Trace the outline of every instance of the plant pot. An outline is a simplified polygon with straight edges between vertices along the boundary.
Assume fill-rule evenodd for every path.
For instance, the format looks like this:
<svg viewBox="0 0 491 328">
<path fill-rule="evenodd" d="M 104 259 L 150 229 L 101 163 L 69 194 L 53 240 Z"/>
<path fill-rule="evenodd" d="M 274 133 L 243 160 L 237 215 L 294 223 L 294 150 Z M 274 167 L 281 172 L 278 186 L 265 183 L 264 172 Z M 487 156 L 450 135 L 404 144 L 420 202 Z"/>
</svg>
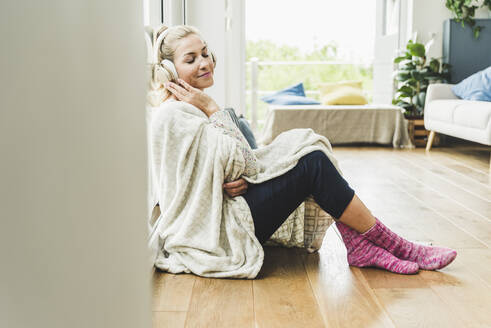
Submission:
<svg viewBox="0 0 491 328">
<path fill-rule="evenodd" d="M 420 116 L 405 116 L 408 121 L 408 128 L 409 136 L 413 144 L 417 147 L 426 147 L 427 142 L 430 131 L 426 130 L 424 126 L 424 118 Z M 440 141 L 439 135 L 436 133 L 432 146 L 438 146 Z"/>
</svg>

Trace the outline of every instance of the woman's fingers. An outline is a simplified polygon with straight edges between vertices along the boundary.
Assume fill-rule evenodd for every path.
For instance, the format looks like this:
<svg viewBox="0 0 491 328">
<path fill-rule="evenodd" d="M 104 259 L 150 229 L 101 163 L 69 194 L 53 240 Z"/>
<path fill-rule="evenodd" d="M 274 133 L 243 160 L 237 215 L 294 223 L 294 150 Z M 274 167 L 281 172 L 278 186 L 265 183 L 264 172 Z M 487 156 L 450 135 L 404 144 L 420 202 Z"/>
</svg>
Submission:
<svg viewBox="0 0 491 328">
<path fill-rule="evenodd" d="M 176 83 L 170 82 L 169 84 L 172 86 L 177 90 L 182 93 L 187 93 L 188 91 L 183 87 Z"/>
<path fill-rule="evenodd" d="M 224 184 L 224 188 L 228 195 L 232 197 L 234 197 L 242 194 L 246 192 L 247 192 L 248 185 L 246 181 L 242 179 L 238 180 Z"/>
<path fill-rule="evenodd" d="M 240 186 L 242 187 L 232 188 L 226 188 L 226 190 L 232 193 L 241 193 L 246 191 L 247 189 L 247 187 L 246 187 Z"/>
<path fill-rule="evenodd" d="M 181 79 L 178 79 L 178 81 L 183 87 L 184 88 L 189 91 L 193 90 L 194 88 L 188 84 L 188 83 Z"/>
<path fill-rule="evenodd" d="M 229 182 L 224 184 L 224 187 L 237 187 L 245 184 L 246 185 L 247 185 L 247 181 L 242 178 L 239 179 L 231 182 Z"/>
<path fill-rule="evenodd" d="M 228 183 L 225 183 L 223 186 L 226 188 L 235 188 L 241 186 L 243 183 L 239 180 L 231 182 Z"/>
<path fill-rule="evenodd" d="M 188 93 L 188 91 L 187 90 L 181 87 L 174 83 L 170 82 L 169 81 L 166 85 L 166 88 L 179 98 L 179 100 L 185 100 Z"/>
<path fill-rule="evenodd" d="M 165 87 L 180 100 L 183 100 L 183 96 L 184 97 L 174 86 L 169 83 L 168 83 L 164 85 L 166 86 Z"/>
<path fill-rule="evenodd" d="M 243 194 L 247 191 L 246 190 L 237 192 L 230 192 L 226 190 L 227 194 L 232 197 L 238 196 Z"/>
</svg>

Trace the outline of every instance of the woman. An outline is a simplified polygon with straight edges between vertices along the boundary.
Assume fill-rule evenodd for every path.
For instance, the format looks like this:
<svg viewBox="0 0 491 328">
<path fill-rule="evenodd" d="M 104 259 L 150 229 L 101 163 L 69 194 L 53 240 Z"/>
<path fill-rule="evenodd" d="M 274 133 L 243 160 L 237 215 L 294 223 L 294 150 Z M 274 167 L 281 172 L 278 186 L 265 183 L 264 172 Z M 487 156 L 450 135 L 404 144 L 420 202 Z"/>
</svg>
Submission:
<svg viewBox="0 0 491 328">
<path fill-rule="evenodd" d="M 189 26 L 177 26 L 169 29 L 162 27 L 154 36 L 155 57 L 149 101 L 157 108 L 152 125 L 154 162 L 154 173 L 162 188 L 157 200 L 164 209 L 160 229 L 162 255 L 156 260 L 156 266 L 170 272 L 193 272 L 200 275 L 214 277 L 240 277 L 255 278 L 263 261 L 262 248 L 257 245 L 265 242 L 308 195 L 312 195 L 320 207 L 333 216 L 348 252 L 347 258 L 349 265 L 360 267 L 374 266 L 402 274 L 416 274 L 419 269 L 432 270 L 441 269 L 454 260 L 456 252 L 448 248 L 424 246 L 410 242 L 394 233 L 369 211 L 341 175 L 327 139 L 308 129 L 294 129 L 281 134 L 268 146 L 253 151 L 225 111 L 221 111 L 215 102 L 202 91 L 214 84 L 213 76 L 216 60 L 197 29 Z M 189 193 L 187 198 L 177 198 L 175 190 L 180 188 L 192 191 L 204 184 L 205 180 L 193 179 L 183 187 L 175 181 L 184 175 L 191 176 L 209 174 L 213 180 L 225 170 L 223 189 L 222 194 L 212 207 L 207 205 L 209 195 Z M 207 169 L 206 160 L 198 157 L 216 145 L 224 149 L 212 150 L 216 167 Z M 250 251 L 239 255 L 233 245 L 251 237 L 252 241 L 239 246 Z M 246 224 L 251 216 L 253 221 L 253 238 Z M 198 221 L 197 216 L 207 215 L 216 211 L 204 221 Z M 208 230 L 207 222 L 216 224 L 215 230 Z M 233 233 L 226 228 L 234 225 L 230 222 L 238 223 Z M 231 167 L 240 167 L 232 173 L 227 173 Z M 162 175 L 168 175 L 166 183 L 162 183 Z M 208 187 L 210 193 L 215 192 L 213 187 Z M 179 158 L 171 164 L 173 156 Z M 187 167 L 188 171 L 176 168 Z M 250 233 L 240 235 L 239 231 Z M 184 125 L 188 131 L 182 132 Z M 195 211 L 185 210 L 194 207 Z M 193 141 L 183 142 L 187 138 Z"/>
</svg>

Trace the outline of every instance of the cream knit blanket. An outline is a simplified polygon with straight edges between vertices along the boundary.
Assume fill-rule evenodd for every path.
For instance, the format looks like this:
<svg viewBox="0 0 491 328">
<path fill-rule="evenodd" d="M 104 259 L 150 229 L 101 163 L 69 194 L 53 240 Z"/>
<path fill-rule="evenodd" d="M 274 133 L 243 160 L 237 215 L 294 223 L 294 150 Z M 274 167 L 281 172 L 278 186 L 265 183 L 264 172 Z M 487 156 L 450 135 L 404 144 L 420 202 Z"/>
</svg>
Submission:
<svg viewBox="0 0 491 328">
<path fill-rule="evenodd" d="M 312 129 L 295 129 L 284 132 L 268 145 L 253 152 L 257 159 L 258 167 L 257 172 L 244 177 L 245 159 L 235 139 L 226 135 L 218 128 L 212 125 L 206 115 L 199 109 L 185 102 L 175 101 L 163 103 L 159 108 L 154 108 L 149 128 L 150 132 L 151 191 L 149 209 L 153 208 L 157 202 L 160 204 L 161 214 L 156 224 L 155 234 L 158 235 L 158 245 L 155 263 L 156 268 L 172 273 L 191 272 L 204 277 L 229 278 L 255 278 L 262 267 L 264 255 L 263 248 L 255 236 L 253 220 L 247 203 L 242 196 L 231 198 L 223 190 L 222 183 L 236 180 L 241 177 L 250 183 L 256 184 L 281 175 L 293 168 L 301 157 L 315 150 L 322 150 L 339 170 L 329 142 L 325 137 L 314 133 Z"/>
</svg>

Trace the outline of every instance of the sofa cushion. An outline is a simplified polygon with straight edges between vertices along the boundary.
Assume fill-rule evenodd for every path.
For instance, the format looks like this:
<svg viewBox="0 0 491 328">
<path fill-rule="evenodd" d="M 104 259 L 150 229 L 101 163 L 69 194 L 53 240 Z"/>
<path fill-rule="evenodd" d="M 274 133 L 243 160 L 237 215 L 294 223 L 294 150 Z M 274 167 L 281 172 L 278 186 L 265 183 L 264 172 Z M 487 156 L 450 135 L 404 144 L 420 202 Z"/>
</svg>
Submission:
<svg viewBox="0 0 491 328">
<path fill-rule="evenodd" d="M 481 129 L 486 129 L 491 118 L 491 102 L 472 101 L 462 100 L 435 100 L 430 102 L 425 110 L 425 116 L 429 119 L 451 124 L 455 124 L 467 127 Z"/>
<path fill-rule="evenodd" d="M 466 101 L 457 105 L 454 110 L 453 122 L 460 125 L 468 127 L 482 129 L 486 129 L 490 120 L 491 114 L 491 102 L 479 101 Z"/>
<path fill-rule="evenodd" d="M 462 100 L 449 100 L 443 99 L 441 100 L 433 100 L 426 106 L 424 115 L 428 118 L 439 121 L 451 123 L 453 122 L 453 111 L 457 103 L 464 101 Z"/>
</svg>

